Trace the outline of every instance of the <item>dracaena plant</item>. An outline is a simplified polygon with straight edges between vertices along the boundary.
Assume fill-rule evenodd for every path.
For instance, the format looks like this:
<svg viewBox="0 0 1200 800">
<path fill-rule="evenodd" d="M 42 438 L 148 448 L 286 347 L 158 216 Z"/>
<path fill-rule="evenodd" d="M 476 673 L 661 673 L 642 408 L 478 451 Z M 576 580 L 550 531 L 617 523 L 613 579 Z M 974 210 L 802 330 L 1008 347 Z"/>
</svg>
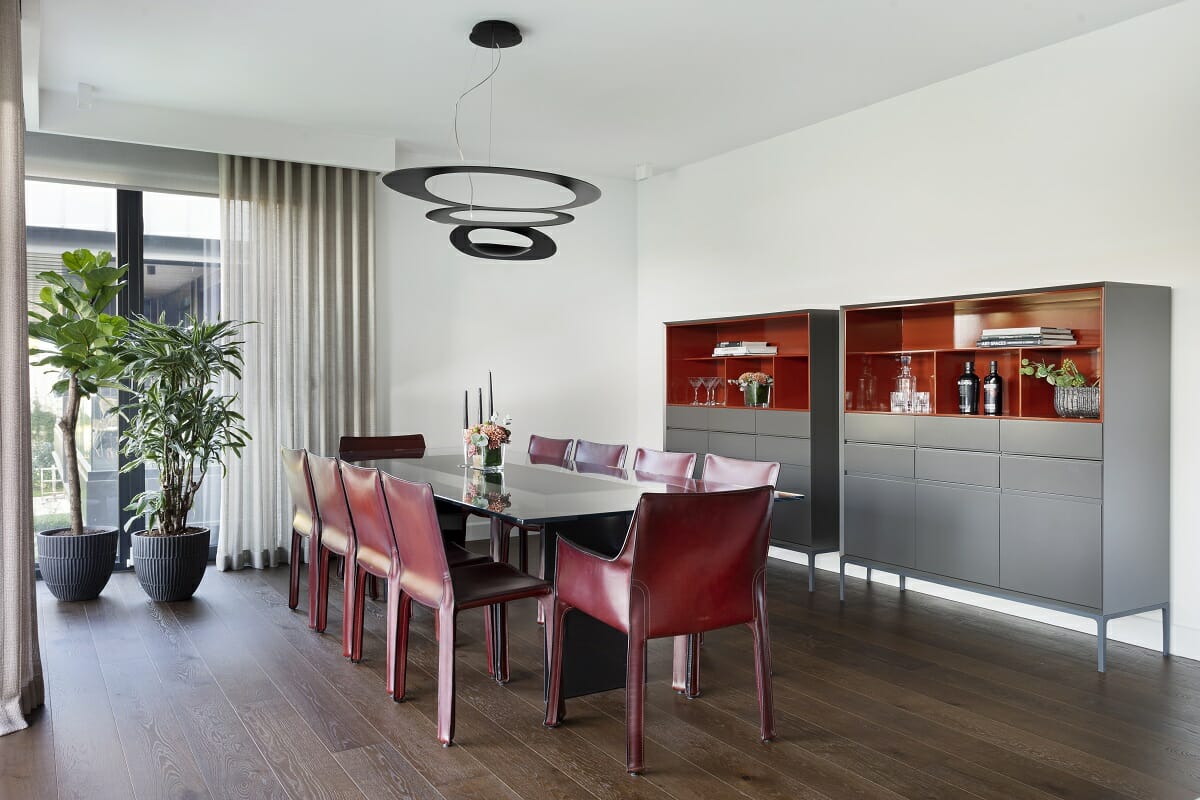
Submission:
<svg viewBox="0 0 1200 800">
<path fill-rule="evenodd" d="M 112 253 L 79 249 L 61 254 L 65 272 L 45 271 L 38 274 L 37 278 L 46 283 L 29 313 L 29 336 L 37 344 L 30 350 L 35 366 L 49 367 L 60 376 L 53 386 L 53 392 L 65 398 L 63 413 L 56 423 L 63 434 L 65 477 L 68 490 L 71 534 L 83 534 L 82 507 L 76 432 L 82 402 L 105 388 L 118 388 L 124 365 L 117 346 L 129 327 L 125 318 L 105 312 L 125 285 L 126 266 L 110 266 Z"/>
<path fill-rule="evenodd" d="M 146 520 L 147 534 L 172 535 L 184 533 L 195 496 L 212 465 L 219 464 L 224 475 L 227 459 L 240 453 L 250 439 L 242 416 L 232 408 L 237 396 L 218 394 L 217 383 L 224 372 L 241 379 L 243 361 L 239 333 L 245 323 L 228 321 L 208 322 L 188 315 L 181 324 L 168 324 L 162 315 L 155 321 L 141 317 L 132 318 L 121 351 L 127 362 L 126 375 L 133 400 L 120 410 L 127 423 L 120 446 L 127 459 L 122 472 L 152 462 L 159 470 L 159 489 L 139 493 L 127 508 Z"/>
</svg>

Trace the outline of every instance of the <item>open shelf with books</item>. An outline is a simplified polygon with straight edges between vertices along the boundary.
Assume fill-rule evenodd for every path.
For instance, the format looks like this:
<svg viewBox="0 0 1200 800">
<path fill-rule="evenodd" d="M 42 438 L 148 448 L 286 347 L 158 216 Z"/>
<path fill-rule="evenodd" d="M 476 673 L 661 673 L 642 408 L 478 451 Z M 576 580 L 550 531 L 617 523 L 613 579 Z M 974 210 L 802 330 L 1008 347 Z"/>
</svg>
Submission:
<svg viewBox="0 0 1200 800">
<path fill-rule="evenodd" d="M 902 355 L 910 355 L 918 392 L 930 392 L 932 416 L 958 416 L 957 380 L 969 360 L 981 377 L 988 372 L 989 362 L 995 360 L 1005 389 L 1001 416 L 1034 419 L 1060 419 L 1054 411 L 1054 388 L 1043 380 L 1019 374 L 1022 359 L 1061 366 L 1068 357 L 1089 380 L 1089 386 L 1103 377 L 1103 286 L 1085 286 L 1006 295 L 846 308 L 844 316 L 845 356 L 845 382 L 844 405 L 846 411 L 891 413 L 889 399 Z M 1072 420 L 1092 423 L 1097 419 Z"/>
</svg>

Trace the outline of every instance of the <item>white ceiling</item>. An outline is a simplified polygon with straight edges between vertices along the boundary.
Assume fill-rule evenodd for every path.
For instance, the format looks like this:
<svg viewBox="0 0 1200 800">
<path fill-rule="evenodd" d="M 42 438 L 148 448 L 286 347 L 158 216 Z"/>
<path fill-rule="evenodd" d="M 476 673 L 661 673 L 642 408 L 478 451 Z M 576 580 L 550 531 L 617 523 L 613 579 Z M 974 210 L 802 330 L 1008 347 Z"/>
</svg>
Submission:
<svg viewBox="0 0 1200 800">
<path fill-rule="evenodd" d="M 569 0 L 341 0 L 40 0 L 40 53 L 37 79 L 42 90 L 75 91 L 79 82 L 95 85 L 95 100 L 273 122 L 327 131 L 393 138 L 405 149 L 431 155 L 452 155 L 452 106 L 468 75 L 485 75 L 490 54 L 467 43 L 466 34 L 478 19 L 507 18 L 524 28 L 525 43 L 506 52 L 495 85 L 494 162 L 631 178 L 635 164 L 651 163 L 660 171 L 761 140 L 1171 4 L 1168 0 Z M 487 160 L 487 95 L 482 89 L 465 101 L 462 127 L 468 160 Z"/>
</svg>

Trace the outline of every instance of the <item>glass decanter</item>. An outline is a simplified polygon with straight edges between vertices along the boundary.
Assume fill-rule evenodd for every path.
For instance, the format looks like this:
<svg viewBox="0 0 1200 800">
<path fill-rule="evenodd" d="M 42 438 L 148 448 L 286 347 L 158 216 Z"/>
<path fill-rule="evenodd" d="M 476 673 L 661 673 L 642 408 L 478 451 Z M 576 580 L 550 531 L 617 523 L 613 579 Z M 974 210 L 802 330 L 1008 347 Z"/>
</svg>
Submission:
<svg viewBox="0 0 1200 800">
<path fill-rule="evenodd" d="M 895 379 L 894 391 L 899 397 L 900 401 L 898 405 L 902 408 L 903 413 L 912 413 L 913 398 L 917 390 L 917 379 L 911 369 L 911 355 L 902 355 L 898 357 L 902 368 Z"/>
</svg>

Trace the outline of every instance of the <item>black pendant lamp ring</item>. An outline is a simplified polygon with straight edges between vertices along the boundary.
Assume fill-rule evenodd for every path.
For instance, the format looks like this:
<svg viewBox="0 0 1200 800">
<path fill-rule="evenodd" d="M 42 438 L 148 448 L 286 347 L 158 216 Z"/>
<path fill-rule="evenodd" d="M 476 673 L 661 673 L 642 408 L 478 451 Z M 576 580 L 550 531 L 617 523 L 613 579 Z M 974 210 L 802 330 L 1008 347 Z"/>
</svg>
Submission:
<svg viewBox="0 0 1200 800">
<path fill-rule="evenodd" d="M 595 202 L 601 195 L 600 189 L 587 181 L 556 173 L 508 167 L 476 165 L 445 165 L 399 169 L 382 176 L 384 184 L 395 191 L 417 199 L 445 206 L 461 206 L 462 202 L 440 197 L 427 189 L 428 179 L 442 175 L 464 173 L 502 175 L 546 182 L 566 188 L 574 194 L 574 199 L 567 203 L 544 207 L 490 207 L 490 210 L 519 211 L 546 213 L 575 208 Z M 474 208 L 485 208 L 478 205 Z"/>
</svg>

